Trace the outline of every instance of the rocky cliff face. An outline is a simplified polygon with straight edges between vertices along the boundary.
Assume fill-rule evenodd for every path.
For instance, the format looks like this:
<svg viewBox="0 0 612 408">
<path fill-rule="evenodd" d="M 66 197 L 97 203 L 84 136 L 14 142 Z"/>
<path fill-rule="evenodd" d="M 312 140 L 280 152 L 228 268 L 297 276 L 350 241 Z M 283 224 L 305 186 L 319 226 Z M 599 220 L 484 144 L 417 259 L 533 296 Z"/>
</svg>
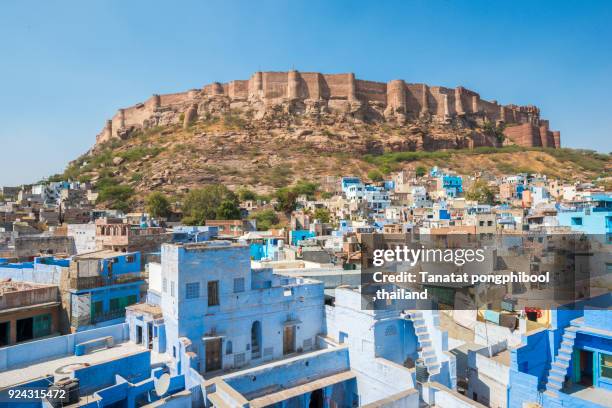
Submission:
<svg viewBox="0 0 612 408">
<path fill-rule="evenodd" d="M 560 134 L 548 130 L 548 121 L 540 119 L 539 110 L 532 106 L 499 105 L 496 101 L 485 101 L 475 92 L 459 87 L 454 89 L 407 83 L 401 79 L 383 83 L 355 79 L 353 74 L 327 74 L 290 72 L 257 72 L 248 80 L 237 80 L 225 84 L 215 83 L 183 93 L 153 96 L 143 103 L 120 110 L 106 125 L 97 137 L 97 145 L 115 139 L 127 139 L 136 132 L 162 126 L 180 125 L 187 129 L 195 123 L 230 117 L 241 125 L 246 136 L 265 137 L 280 133 L 285 138 L 306 138 L 318 148 L 327 150 L 336 148 L 325 136 L 324 127 L 340 125 L 350 144 L 348 148 L 357 152 L 412 151 L 466 148 L 512 144 L 528 146 L 560 147 Z M 361 137 L 354 132 L 355 127 L 371 126 L 389 130 L 378 137 Z"/>
</svg>

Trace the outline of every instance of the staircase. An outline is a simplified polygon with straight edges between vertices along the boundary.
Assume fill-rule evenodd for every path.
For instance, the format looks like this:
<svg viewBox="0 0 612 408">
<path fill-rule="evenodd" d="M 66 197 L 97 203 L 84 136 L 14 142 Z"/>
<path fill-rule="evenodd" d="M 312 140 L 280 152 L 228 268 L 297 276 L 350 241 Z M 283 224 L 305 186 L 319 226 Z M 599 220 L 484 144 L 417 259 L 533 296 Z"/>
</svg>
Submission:
<svg viewBox="0 0 612 408">
<path fill-rule="evenodd" d="M 413 322 L 414 329 L 417 336 L 419 348 L 418 355 L 424 362 L 428 370 L 430 376 L 435 375 L 440 373 L 440 364 L 438 361 L 431 336 L 424 318 L 422 312 L 413 310 L 409 311 L 406 311 L 406 317 Z"/>
<path fill-rule="evenodd" d="M 574 340 L 575 342 L 577 328 L 575 325 L 575 321 L 572 321 L 570 326 L 566 327 L 562 336 L 562 341 L 555 357 L 551 365 L 551 368 L 548 375 L 545 394 L 552 397 L 557 397 L 560 390 L 563 388 L 570 364 L 573 352 Z"/>
</svg>

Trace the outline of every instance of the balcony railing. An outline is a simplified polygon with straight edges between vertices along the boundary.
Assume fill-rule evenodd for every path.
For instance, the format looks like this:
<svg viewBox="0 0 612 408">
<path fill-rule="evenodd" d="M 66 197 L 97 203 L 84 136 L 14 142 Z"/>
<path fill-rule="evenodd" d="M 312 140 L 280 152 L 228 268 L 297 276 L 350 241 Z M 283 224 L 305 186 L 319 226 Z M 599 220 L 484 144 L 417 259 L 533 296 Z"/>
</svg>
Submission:
<svg viewBox="0 0 612 408">
<path fill-rule="evenodd" d="M 146 275 L 142 273 L 135 274 L 127 274 L 115 275 L 111 278 L 100 276 L 70 278 L 70 289 L 82 290 L 83 289 L 89 289 L 101 287 L 135 282 L 146 280 Z"/>
</svg>

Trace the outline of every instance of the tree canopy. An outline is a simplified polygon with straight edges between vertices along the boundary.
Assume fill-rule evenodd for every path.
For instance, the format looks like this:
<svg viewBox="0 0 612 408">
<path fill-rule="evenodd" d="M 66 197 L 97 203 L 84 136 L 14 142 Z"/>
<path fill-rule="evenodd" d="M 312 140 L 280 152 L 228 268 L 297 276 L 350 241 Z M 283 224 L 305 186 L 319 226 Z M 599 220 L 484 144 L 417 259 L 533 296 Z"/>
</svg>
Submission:
<svg viewBox="0 0 612 408">
<path fill-rule="evenodd" d="M 214 184 L 190 191 L 185 198 L 182 208 L 183 210 L 183 222 L 188 225 L 204 225 L 206 220 L 221 219 L 236 219 L 240 217 L 240 210 L 238 204 L 238 198 L 233 192 L 223 185 L 218 184 Z"/>
<path fill-rule="evenodd" d="M 481 204 L 494 204 L 495 194 L 484 180 L 479 180 L 475 182 L 465 194 L 465 198 L 469 200 L 476 201 Z"/>
<path fill-rule="evenodd" d="M 152 217 L 157 218 L 167 217 L 170 213 L 171 206 L 169 200 L 163 193 L 159 192 L 153 192 L 147 196 L 145 200 L 145 209 Z"/>
</svg>

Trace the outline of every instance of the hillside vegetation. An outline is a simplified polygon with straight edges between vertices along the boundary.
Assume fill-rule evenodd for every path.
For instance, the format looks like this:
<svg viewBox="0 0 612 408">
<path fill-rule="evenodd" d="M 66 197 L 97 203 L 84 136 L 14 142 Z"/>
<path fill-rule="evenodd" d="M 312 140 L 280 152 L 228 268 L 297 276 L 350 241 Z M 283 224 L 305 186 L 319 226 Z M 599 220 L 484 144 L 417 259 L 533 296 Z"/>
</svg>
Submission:
<svg viewBox="0 0 612 408">
<path fill-rule="evenodd" d="M 300 179 L 322 183 L 326 176 L 339 176 L 354 175 L 375 181 L 394 171 L 422 167 L 441 166 L 465 175 L 488 173 L 495 175 L 519 173 L 540 173 L 566 181 L 588 181 L 608 176 L 611 163 L 610 155 L 583 150 L 528 148 L 513 146 L 454 150 L 386 152 L 364 154 L 362 150 L 352 149 L 352 139 L 358 138 L 361 145 L 369 140 L 383 140 L 395 131 L 384 126 L 353 126 L 350 133 L 344 128 L 331 125 L 322 125 L 314 129 L 273 129 L 253 131 L 243 119 L 227 115 L 220 119 L 203 120 L 186 129 L 176 125 L 135 132 L 128 140 L 117 139 L 101 144 L 69 164 L 64 173 L 51 178 L 91 181 L 101 193 L 101 201 L 125 200 L 130 197 L 133 206 L 142 206 L 146 195 L 152 191 L 160 191 L 178 200 L 188 191 L 210 184 L 223 184 L 235 191 L 245 187 L 259 194 L 271 194 L 281 188 L 293 185 Z"/>
</svg>

